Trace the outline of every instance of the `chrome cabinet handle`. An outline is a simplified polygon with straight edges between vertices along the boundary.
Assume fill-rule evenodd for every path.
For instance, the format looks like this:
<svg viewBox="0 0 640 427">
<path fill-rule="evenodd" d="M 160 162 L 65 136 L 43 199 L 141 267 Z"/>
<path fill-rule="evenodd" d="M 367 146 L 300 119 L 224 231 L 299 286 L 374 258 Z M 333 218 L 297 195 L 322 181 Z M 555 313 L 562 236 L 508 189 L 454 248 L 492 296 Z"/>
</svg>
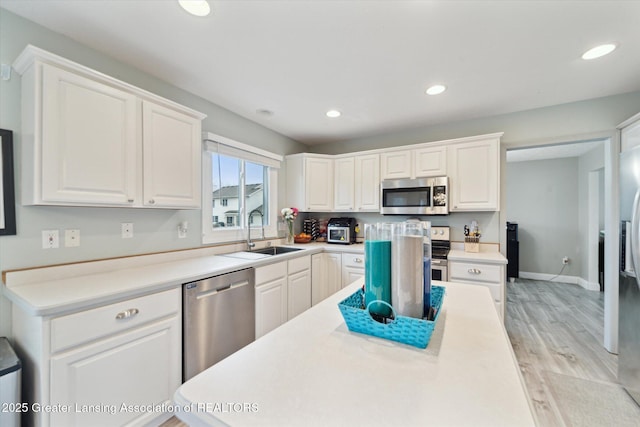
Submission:
<svg viewBox="0 0 640 427">
<path fill-rule="evenodd" d="M 116 319 L 121 320 L 119 319 L 124 319 L 132 317 L 138 314 L 139 310 L 136 308 L 132 308 L 121 312 L 116 315 Z"/>
<path fill-rule="evenodd" d="M 134 199 L 130 198 L 129 200 L 128 198 L 128 203 L 133 203 L 134 201 Z"/>
<path fill-rule="evenodd" d="M 361 263 L 364 261 L 360 258 L 354 258 L 354 262 Z"/>
<path fill-rule="evenodd" d="M 474 274 L 477 275 L 481 274 L 481 270 L 473 268 L 474 269 L 468 269 L 468 273 L 470 274 Z"/>
<path fill-rule="evenodd" d="M 155 204 L 155 200 L 154 199 L 150 199 L 149 202 L 149 204 Z"/>
</svg>

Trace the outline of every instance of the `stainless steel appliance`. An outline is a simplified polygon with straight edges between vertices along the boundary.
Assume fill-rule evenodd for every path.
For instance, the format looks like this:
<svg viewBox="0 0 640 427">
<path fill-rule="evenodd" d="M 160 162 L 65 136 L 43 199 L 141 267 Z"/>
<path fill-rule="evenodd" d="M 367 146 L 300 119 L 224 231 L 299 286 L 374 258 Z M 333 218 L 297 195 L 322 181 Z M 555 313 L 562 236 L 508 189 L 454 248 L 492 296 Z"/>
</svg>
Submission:
<svg viewBox="0 0 640 427">
<path fill-rule="evenodd" d="M 620 217 L 621 223 L 619 277 L 619 337 L 618 360 L 618 380 L 640 406 L 640 279 L 638 275 L 640 271 L 640 145 L 636 147 L 622 152 L 620 156 Z M 622 147 L 628 141 L 625 137 L 634 137 L 640 143 L 640 120 L 622 130 Z"/>
<path fill-rule="evenodd" d="M 448 177 L 436 177 L 412 179 L 403 179 L 383 180 L 381 184 L 381 203 L 380 214 L 386 214 L 419 215 L 436 215 L 449 213 L 448 204 Z"/>
<path fill-rule="evenodd" d="M 447 226 L 431 226 L 431 249 L 432 253 L 431 266 L 431 276 L 433 280 L 448 281 L 448 263 L 447 259 L 450 248 L 450 228 Z"/>
<path fill-rule="evenodd" d="M 199 281 L 183 284 L 183 382 L 187 380 L 255 340 L 255 276 L 254 269 L 250 268 L 212 277 Z"/>
<path fill-rule="evenodd" d="M 327 243 L 351 244 L 356 242 L 356 218 L 342 217 L 340 218 L 331 218 L 327 224 Z"/>
</svg>

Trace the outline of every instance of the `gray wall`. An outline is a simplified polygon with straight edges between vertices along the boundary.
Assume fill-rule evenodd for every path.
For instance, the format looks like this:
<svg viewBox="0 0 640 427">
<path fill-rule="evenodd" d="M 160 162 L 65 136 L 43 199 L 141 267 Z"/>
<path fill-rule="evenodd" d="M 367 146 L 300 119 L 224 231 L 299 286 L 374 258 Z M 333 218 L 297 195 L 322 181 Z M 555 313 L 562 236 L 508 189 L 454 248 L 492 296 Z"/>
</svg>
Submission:
<svg viewBox="0 0 640 427">
<path fill-rule="evenodd" d="M 506 194 L 507 220 L 519 223 L 520 257 L 520 271 L 558 275 L 562 267 L 561 260 L 563 256 L 568 256 L 571 261 L 561 274 L 569 276 L 576 276 L 588 281 L 588 259 L 589 175 L 593 170 L 599 172 L 600 202 L 595 214 L 599 216 L 600 229 L 604 228 L 603 195 L 604 143 L 579 157 L 559 159 L 507 163 L 506 174 Z"/>
<path fill-rule="evenodd" d="M 563 275 L 580 276 L 582 259 L 579 232 L 579 204 L 578 157 L 557 159 L 507 163 L 506 197 L 507 201 L 507 221 L 519 223 L 520 271 L 558 275 L 562 267 L 562 258 L 567 255 L 572 262 L 564 268 Z"/>
<path fill-rule="evenodd" d="M 155 210 L 149 209 L 52 207 L 22 206 L 20 202 L 21 119 L 20 114 L 21 79 L 14 71 L 9 81 L 0 81 L 0 128 L 14 130 L 17 204 L 17 236 L 0 237 L 0 270 L 4 270 L 94 259 L 190 248 L 201 246 L 201 210 Z M 28 43 L 79 63 L 207 114 L 202 131 L 210 131 L 279 154 L 288 154 L 305 151 L 306 146 L 234 114 L 195 95 L 181 90 L 140 71 L 114 60 L 67 38 L 0 8 L 0 63 L 11 64 Z M 58 229 L 63 233 L 66 228 L 80 229 L 81 247 L 41 250 L 41 229 Z M 10 334 L 10 307 L 4 297 L 0 297 L 0 336 Z M 120 222 L 134 222 L 134 239 L 120 239 Z M 177 239 L 177 224 L 185 220 L 189 222 L 188 236 L 184 239 Z M 284 178 L 279 184 L 279 199 L 284 205 L 285 195 Z"/>
</svg>

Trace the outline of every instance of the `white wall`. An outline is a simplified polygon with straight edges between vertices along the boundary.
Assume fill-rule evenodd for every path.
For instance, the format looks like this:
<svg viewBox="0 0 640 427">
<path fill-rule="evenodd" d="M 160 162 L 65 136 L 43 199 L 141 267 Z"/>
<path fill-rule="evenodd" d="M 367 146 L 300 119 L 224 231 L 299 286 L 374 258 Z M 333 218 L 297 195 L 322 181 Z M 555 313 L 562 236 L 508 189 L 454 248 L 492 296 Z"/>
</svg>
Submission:
<svg viewBox="0 0 640 427">
<path fill-rule="evenodd" d="M 590 288 L 599 289 L 597 273 L 597 266 L 590 258 L 589 252 L 594 250 L 597 255 L 597 246 L 599 230 L 604 230 L 604 192 L 608 190 L 604 188 L 604 142 L 602 144 L 579 157 L 578 173 L 579 191 L 579 233 L 581 252 L 581 266 L 579 277 L 586 282 L 590 282 Z M 595 173 L 595 188 L 590 189 L 591 181 L 591 173 Z M 597 223 L 594 230 L 589 222 L 590 217 L 594 217 Z M 597 198 L 593 201 L 597 207 L 590 206 L 590 196 Z M 590 190 L 595 193 L 590 195 Z M 590 274 L 591 268 L 594 274 Z"/>
<path fill-rule="evenodd" d="M 21 122 L 20 112 L 21 80 L 19 75 L 13 71 L 10 81 L 0 81 L 0 128 L 14 130 L 14 145 L 17 203 L 16 210 L 18 235 L 0 237 L 0 270 L 4 270 L 87 260 L 199 247 L 201 243 L 201 210 L 172 210 L 22 206 L 20 202 Z M 202 112 L 208 115 L 203 124 L 203 131 L 209 131 L 282 155 L 305 151 L 306 146 L 267 129 L 190 93 L 186 92 L 115 60 L 70 39 L 0 8 L 0 63 L 11 64 L 27 44 L 31 44 Z M 62 232 L 69 228 L 80 229 L 81 247 L 41 250 L 41 229 L 57 229 Z M 4 297 L 0 297 L 0 336 L 10 335 L 10 305 Z M 120 239 L 120 222 L 132 222 L 134 226 L 134 239 Z M 177 239 L 177 226 L 182 221 L 189 221 L 189 231 L 186 239 Z M 279 198 L 283 205 L 285 198 L 284 180 L 280 180 Z"/>
</svg>

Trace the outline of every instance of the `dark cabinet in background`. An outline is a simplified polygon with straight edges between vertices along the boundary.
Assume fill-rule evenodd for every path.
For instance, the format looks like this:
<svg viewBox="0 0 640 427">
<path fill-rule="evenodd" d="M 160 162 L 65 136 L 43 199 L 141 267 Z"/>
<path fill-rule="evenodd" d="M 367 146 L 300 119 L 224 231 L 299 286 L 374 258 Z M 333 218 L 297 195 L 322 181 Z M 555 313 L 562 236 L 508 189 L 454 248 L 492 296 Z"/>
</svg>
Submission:
<svg viewBox="0 0 640 427">
<path fill-rule="evenodd" d="M 507 251 L 507 258 L 508 262 L 507 267 L 507 279 L 512 278 L 514 279 L 519 277 L 519 252 L 518 229 L 518 223 L 507 222 L 506 227 L 507 239 L 506 237 Z"/>
</svg>

